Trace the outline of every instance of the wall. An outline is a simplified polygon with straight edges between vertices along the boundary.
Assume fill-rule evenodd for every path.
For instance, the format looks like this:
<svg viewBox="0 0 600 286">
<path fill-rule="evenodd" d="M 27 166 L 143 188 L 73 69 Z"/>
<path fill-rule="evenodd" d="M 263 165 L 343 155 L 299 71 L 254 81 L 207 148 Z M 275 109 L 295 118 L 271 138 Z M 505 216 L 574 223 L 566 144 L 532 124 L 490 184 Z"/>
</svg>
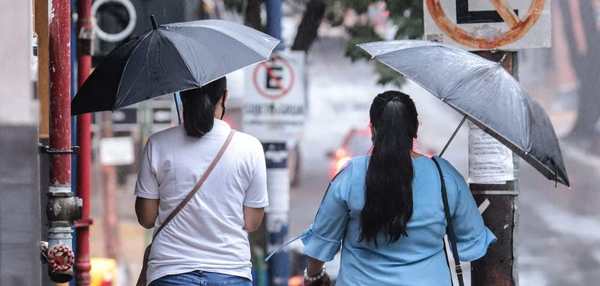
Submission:
<svg viewBox="0 0 600 286">
<path fill-rule="evenodd" d="M 0 285 L 41 285 L 41 271 L 38 246 L 40 234 L 40 214 L 37 142 L 37 128 L 38 106 L 33 94 L 33 87 L 31 61 L 32 55 L 31 39 L 32 31 L 32 10 L 30 1 L 22 1 L 0 0 L 0 33 L 4 39 L 0 47 L 0 60 L 4 68 L 0 70 L 0 242 Z"/>
</svg>

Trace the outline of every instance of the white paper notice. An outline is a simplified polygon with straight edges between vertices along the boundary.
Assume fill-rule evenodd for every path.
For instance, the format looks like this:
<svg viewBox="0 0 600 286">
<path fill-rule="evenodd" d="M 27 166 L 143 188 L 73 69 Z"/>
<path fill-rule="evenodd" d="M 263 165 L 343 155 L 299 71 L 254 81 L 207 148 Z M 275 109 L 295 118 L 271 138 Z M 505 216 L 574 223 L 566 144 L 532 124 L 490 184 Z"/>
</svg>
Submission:
<svg viewBox="0 0 600 286">
<path fill-rule="evenodd" d="M 482 184 L 501 184 L 515 179 L 515 174 L 513 158 L 513 152 L 508 148 L 491 136 L 473 124 L 469 123 L 470 128 L 469 137 L 469 183 Z"/>
</svg>

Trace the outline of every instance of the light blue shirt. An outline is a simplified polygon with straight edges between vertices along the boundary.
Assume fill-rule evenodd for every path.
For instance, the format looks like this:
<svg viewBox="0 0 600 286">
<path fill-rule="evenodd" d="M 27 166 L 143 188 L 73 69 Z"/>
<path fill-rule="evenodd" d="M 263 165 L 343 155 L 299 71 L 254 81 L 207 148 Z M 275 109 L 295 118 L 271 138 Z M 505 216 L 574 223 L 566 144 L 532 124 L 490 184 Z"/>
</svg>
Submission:
<svg viewBox="0 0 600 286">
<path fill-rule="evenodd" d="M 449 271 L 443 248 L 443 239 L 446 227 L 440 183 L 438 172 L 433 161 L 425 156 L 413 159 L 414 174 L 413 185 L 413 214 L 407 225 L 408 236 L 388 244 L 381 233 L 377 249 L 373 243 L 360 242 L 360 214 L 364 204 L 365 178 L 369 157 L 358 157 L 351 160 L 347 166 L 332 182 L 322 202 L 313 224 L 303 237 L 305 254 L 321 261 L 330 261 L 341 248 L 341 266 L 336 285 L 391 285 L 395 286 L 410 285 L 430 286 L 451 285 Z M 485 226 L 473 197 L 465 181 L 458 171 L 448 161 L 437 158 L 442 168 L 447 190 L 451 215 L 458 242 L 460 261 L 470 261 L 478 259 L 485 255 L 488 247 L 497 237 Z"/>
</svg>

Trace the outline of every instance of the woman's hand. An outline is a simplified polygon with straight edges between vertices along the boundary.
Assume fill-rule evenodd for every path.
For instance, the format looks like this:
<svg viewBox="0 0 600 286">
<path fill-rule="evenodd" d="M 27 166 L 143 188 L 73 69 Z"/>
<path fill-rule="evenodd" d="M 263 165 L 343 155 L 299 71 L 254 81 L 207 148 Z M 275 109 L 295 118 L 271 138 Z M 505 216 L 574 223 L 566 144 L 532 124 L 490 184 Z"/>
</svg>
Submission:
<svg viewBox="0 0 600 286">
<path fill-rule="evenodd" d="M 307 286 L 329 286 L 331 285 L 331 281 L 329 275 L 326 273 L 324 273 L 323 277 L 317 280 L 313 281 L 308 281 L 306 278 L 304 281 L 304 285 Z"/>
<path fill-rule="evenodd" d="M 307 257 L 308 259 L 308 263 L 307 267 L 305 271 L 304 280 L 304 286 L 331 286 L 331 281 L 328 275 L 325 270 L 324 266 L 324 262 L 311 257 Z"/>
</svg>

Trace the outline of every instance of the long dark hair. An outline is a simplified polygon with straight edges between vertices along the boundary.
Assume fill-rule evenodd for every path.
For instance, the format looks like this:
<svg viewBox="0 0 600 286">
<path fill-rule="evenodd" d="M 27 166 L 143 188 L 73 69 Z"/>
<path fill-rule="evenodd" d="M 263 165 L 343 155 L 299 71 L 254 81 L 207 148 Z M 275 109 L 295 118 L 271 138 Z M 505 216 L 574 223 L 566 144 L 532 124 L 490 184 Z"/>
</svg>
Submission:
<svg viewBox="0 0 600 286">
<path fill-rule="evenodd" d="M 181 97 L 183 108 L 184 127 L 187 135 L 192 137 L 196 137 L 200 138 L 211 130 L 214 124 L 214 114 L 216 106 L 220 99 L 225 95 L 227 83 L 225 77 L 222 77 L 202 87 L 188 90 L 181 92 Z M 223 111 L 225 111 L 224 104 L 223 102 Z"/>
<path fill-rule="evenodd" d="M 406 94 L 396 91 L 387 91 L 380 94 L 373 100 L 370 110 L 370 117 L 373 135 L 373 148 L 366 175 L 365 203 L 361 213 L 361 241 L 372 242 L 377 246 L 377 237 L 379 233 L 384 233 L 388 243 L 397 241 L 402 236 L 407 236 L 407 224 L 412 215 L 413 210 L 412 189 L 413 169 L 411 155 L 413 140 L 417 135 L 418 124 L 416 108 L 411 98 Z"/>
</svg>

